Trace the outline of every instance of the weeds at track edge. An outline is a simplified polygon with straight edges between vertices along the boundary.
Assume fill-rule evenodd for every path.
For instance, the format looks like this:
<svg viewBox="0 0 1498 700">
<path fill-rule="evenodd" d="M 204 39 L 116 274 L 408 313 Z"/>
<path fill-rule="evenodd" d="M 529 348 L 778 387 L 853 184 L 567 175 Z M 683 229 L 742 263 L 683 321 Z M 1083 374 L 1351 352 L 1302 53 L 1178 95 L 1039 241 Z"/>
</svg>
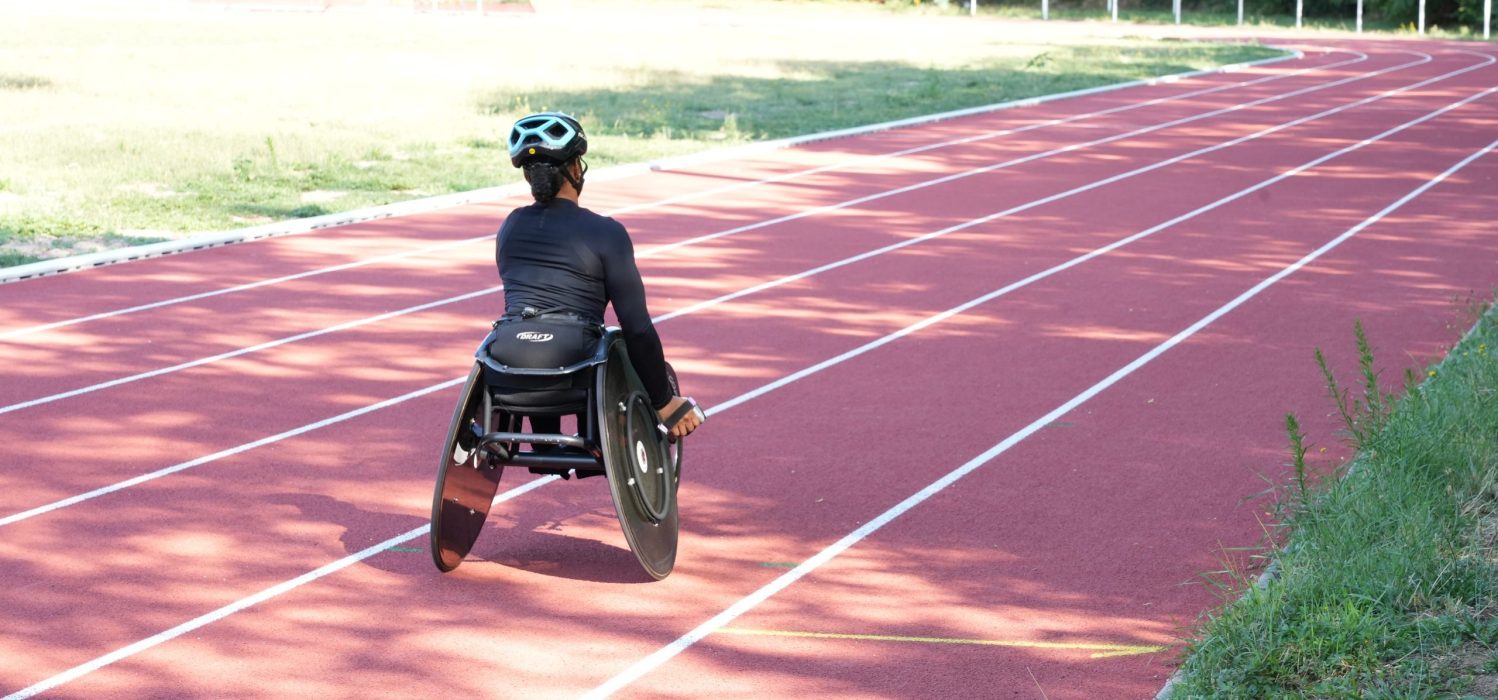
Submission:
<svg viewBox="0 0 1498 700">
<path fill-rule="evenodd" d="M 1498 324 L 1498 298 L 1485 303 L 1469 304 L 1468 308 L 1475 316 L 1474 321 L 1438 362 L 1429 367 L 1433 377 L 1441 373 L 1456 348 L 1461 346 L 1473 337 L 1485 323 Z M 1280 576 L 1280 553 L 1286 551 L 1286 547 L 1276 547 L 1269 554 L 1269 560 L 1265 568 L 1236 599 L 1226 604 L 1221 610 L 1225 611 L 1238 604 L 1254 592 L 1263 590 Z M 1177 700 L 1173 697 L 1175 688 L 1186 680 L 1185 658 L 1155 696 L 1155 700 Z M 1296 460 L 1297 476 L 1303 479 L 1303 464 L 1296 453 L 1301 449 L 1297 426 L 1293 424 L 1293 414 L 1287 414 L 1287 419 L 1292 455 Z M 1369 372 L 1367 353 L 1367 341 L 1360 320 L 1355 329 L 1360 353 L 1360 372 Z M 1346 410 L 1345 397 L 1337 394 L 1337 386 L 1331 383 L 1329 390 L 1344 422 L 1353 420 Z M 1344 479 L 1354 474 L 1360 461 L 1354 456 L 1347 464 L 1343 473 L 1332 472 L 1329 476 Z M 1330 382 L 1330 375 L 1322 352 L 1318 347 L 1315 358 Z M 1301 498 L 1306 497 L 1304 480 L 1297 484 L 1298 493 Z M 1386 412 L 1394 408 L 1386 402 L 1379 401 Z M 1407 376 L 1406 393 L 1417 388 L 1410 384 Z M 1349 439 L 1356 440 L 1356 434 L 1349 434 Z M 1458 654 L 1463 649 L 1456 649 L 1451 653 Z"/>
</svg>

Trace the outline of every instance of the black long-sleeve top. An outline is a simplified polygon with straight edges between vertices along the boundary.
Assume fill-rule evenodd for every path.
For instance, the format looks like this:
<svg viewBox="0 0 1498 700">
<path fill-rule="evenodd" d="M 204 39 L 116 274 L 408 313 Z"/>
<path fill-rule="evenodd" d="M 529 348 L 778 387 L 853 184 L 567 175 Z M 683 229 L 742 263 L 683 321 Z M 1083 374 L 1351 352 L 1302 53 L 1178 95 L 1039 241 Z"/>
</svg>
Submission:
<svg viewBox="0 0 1498 700">
<path fill-rule="evenodd" d="M 606 307 L 612 301 L 634 367 L 656 408 L 662 408 L 671 397 L 661 342 L 648 312 L 644 287 L 635 260 L 632 242 L 625 228 L 612 218 L 601 216 L 568 200 L 558 198 L 547 204 L 535 203 L 512 211 L 497 234 L 496 261 L 504 285 L 506 315 L 519 315 L 526 306 L 539 310 L 564 309 L 601 325 Z"/>
</svg>

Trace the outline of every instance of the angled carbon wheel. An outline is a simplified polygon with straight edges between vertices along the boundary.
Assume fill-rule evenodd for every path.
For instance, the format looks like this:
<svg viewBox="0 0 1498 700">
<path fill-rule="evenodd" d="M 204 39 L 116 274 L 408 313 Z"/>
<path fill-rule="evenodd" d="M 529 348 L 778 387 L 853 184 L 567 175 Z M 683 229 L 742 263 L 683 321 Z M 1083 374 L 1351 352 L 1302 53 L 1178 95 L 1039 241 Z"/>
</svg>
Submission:
<svg viewBox="0 0 1498 700">
<path fill-rule="evenodd" d="M 596 376 L 600 439 L 609 486 L 619 521 L 629 546 L 647 573 L 659 581 L 674 569 L 679 533 L 679 516 L 677 508 L 677 491 L 679 480 L 679 452 L 669 444 L 661 430 L 659 419 L 630 363 L 622 341 L 611 346 L 608 361 Z"/>
<path fill-rule="evenodd" d="M 455 569 L 468 554 L 481 531 L 498 488 L 504 467 L 477 449 L 478 440 L 488 431 L 488 417 L 483 415 L 484 393 L 482 365 L 475 363 L 463 388 L 440 457 L 431 517 L 430 546 L 434 562 L 438 569 L 445 572 Z"/>
<path fill-rule="evenodd" d="M 684 440 L 667 438 L 667 458 L 671 465 L 671 469 L 675 476 L 673 483 L 673 488 L 679 488 L 681 476 L 681 470 L 683 463 L 683 448 Z M 673 367 L 667 362 L 666 367 L 667 375 L 672 395 L 683 396 L 678 379 Z"/>
</svg>

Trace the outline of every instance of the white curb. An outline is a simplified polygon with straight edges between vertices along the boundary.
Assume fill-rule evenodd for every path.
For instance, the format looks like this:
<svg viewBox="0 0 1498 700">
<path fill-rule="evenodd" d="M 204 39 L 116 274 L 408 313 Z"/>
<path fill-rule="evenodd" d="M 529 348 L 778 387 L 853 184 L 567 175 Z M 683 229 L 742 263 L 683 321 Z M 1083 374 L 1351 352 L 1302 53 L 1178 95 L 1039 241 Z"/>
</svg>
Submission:
<svg viewBox="0 0 1498 700">
<path fill-rule="evenodd" d="M 300 234 L 320 229 L 499 200 L 529 191 L 523 182 L 507 185 L 437 196 L 331 214 L 226 231 L 200 234 L 182 239 L 55 259 L 0 269 L 0 284 L 131 261 L 267 238 Z M 1286 51 L 1286 55 L 1219 67 L 1023 99 L 799 136 L 723 148 L 648 162 L 614 166 L 597 170 L 589 176 L 594 182 L 618 179 L 658 171 L 676 170 L 699 164 L 725 160 L 822 141 L 929 123 L 1135 87 L 1162 84 L 1205 75 L 1233 72 L 1255 66 L 1302 58 L 1303 52 L 1281 47 L 1271 47 Z"/>
</svg>

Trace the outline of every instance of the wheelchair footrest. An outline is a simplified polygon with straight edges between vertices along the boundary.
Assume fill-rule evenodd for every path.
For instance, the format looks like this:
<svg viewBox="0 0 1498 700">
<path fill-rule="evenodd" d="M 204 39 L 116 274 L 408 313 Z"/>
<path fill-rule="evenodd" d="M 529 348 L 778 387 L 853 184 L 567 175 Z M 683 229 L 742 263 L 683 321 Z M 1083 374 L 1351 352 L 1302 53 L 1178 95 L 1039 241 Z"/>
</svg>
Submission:
<svg viewBox="0 0 1498 700">
<path fill-rule="evenodd" d="M 601 460 L 585 452 L 568 450 L 554 452 L 524 452 L 513 454 L 506 466 L 520 466 L 551 470 L 559 470 L 564 471 L 570 469 L 585 470 L 602 470 Z"/>
</svg>

